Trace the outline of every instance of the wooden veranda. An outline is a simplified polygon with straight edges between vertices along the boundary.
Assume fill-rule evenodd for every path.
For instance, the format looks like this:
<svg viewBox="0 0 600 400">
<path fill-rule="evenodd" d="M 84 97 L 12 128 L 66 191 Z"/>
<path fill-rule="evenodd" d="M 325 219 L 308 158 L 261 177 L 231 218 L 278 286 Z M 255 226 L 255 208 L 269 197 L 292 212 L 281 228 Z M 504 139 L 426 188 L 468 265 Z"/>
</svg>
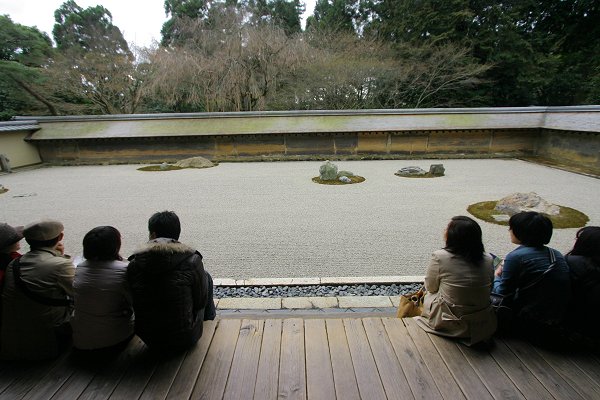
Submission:
<svg viewBox="0 0 600 400">
<path fill-rule="evenodd" d="M 167 356 L 155 356 L 136 336 L 123 352 L 112 358 L 87 359 L 70 351 L 54 361 L 31 363 L 3 362 L 0 366 L 0 399 L 335 399 L 522 399 L 600 399 L 600 362 L 597 355 L 586 352 L 562 352 L 545 350 L 518 340 L 496 339 L 494 346 L 487 350 L 469 348 L 450 340 L 425 333 L 412 320 L 383 317 L 349 318 L 284 318 L 262 319 L 222 318 L 206 323 L 204 334 L 196 346 L 184 353 Z"/>
</svg>

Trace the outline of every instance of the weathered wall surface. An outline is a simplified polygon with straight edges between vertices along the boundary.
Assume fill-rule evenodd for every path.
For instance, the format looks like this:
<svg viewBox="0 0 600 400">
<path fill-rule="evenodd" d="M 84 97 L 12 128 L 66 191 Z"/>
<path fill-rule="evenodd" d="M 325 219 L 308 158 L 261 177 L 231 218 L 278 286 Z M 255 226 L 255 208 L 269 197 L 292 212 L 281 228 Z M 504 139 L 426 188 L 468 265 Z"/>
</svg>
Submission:
<svg viewBox="0 0 600 400">
<path fill-rule="evenodd" d="M 43 161 L 51 163 L 70 163 L 167 162 L 198 155 L 213 159 L 301 158 L 314 156 L 454 157 L 501 157 L 525 155 L 537 155 L 556 160 L 568 159 L 587 168 L 598 168 L 598 152 L 600 129 L 600 106 L 575 107 L 535 107 L 513 108 L 391 110 L 313 111 L 132 115 L 41 117 L 33 121 L 41 128 L 31 136 L 31 142 L 38 146 Z M 32 119 L 23 118 L 23 123 Z"/>
<path fill-rule="evenodd" d="M 255 159 L 259 157 L 280 158 L 310 156 L 368 156 L 379 155 L 405 157 L 414 156 L 420 157 L 433 156 L 492 156 L 533 155 L 538 132 L 525 130 L 505 131 L 462 130 L 456 131 L 369 132 L 359 133 L 241 135 L 174 137 L 150 138 L 65 140 L 47 140 L 36 142 L 44 161 L 51 163 L 68 164 L 122 163 L 175 161 L 184 158 L 198 156 L 221 160 L 234 159 Z"/>
<path fill-rule="evenodd" d="M 4 154 L 9 159 L 10 167 L 15 168 L 41 163 L 41 159 L 37 148 L 34 144 L 25 142 L 25 138 L 29 135 L 29 132 L 17 131 L 5 131 L 0 133 L 0 154 Z"/>
<path fill-rule="evenodd" d="M 550 160 L 565 164 L 583 168 L 597 175 L 600 175 L 600 133 L 594 132 L 577 132 L 557 130 L 546 130 L 541 131 L 536 154 Z"/>
</svg>

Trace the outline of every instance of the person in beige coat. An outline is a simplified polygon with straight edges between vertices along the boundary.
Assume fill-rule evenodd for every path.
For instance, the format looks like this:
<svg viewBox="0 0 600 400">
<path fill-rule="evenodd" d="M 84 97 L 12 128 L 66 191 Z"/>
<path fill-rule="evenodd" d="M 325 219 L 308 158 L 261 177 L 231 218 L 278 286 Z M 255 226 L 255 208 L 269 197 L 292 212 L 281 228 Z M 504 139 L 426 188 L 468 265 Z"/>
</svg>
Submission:
<svg viewBox="0 0 600 400">
<path fill-rule="evenodd" d="M 6 271 L 5 284 L 2 295 L 2 320 L 0 358 L 11 360 L 21 359 L 30 360 L 51 358 L 58 355 L 62 345 L 68 344 L 70 337 L 69 321 L 72 310 L 67 297 L 73 294 L 72 286 L 75 268 L 70 259 L 65 256 L 62 242 L 64 229 L 61 222 L 50 220 L 46 220 L 27 225 L 22 232 L 32 250 L 10 263 Z M 21 280 L 15 280 L 15 271 L 20 270 Z"/>
<path fill-rule="evenodd" d="M 421 328 L 433 334 L 460 339 L 464 344 L 471 345 L 488 340 L 494 334 L 497 324 L 496 317 L 491 307 L 490 295 L 494 274 L 491 256 L 484 254 L 484 247 L 482 241 L 482 232 L 477 222 L 466 216 L 452 217 L 445 234 L 446 247 L 433 253 L 425 278 L 426 291 L 422 315 L 415 318 Z"/>
<path fill-rule="evenodd" d="M 121 246 L 121 236 L 118 230 L 111 226 L 100 226 L 88 231 L 83 240 L 84 256 L 86 260 L 77 265 L 73 286 L 74 290 L 74 315 L 71 321 L 73 332 L 73 341 L 74 347 L 80 350 L 118 350 L 124 347 L 134 335 L 134 321 L 131 297 L 126 278 L 127 264 L 119 254 Z"/>
</svg>

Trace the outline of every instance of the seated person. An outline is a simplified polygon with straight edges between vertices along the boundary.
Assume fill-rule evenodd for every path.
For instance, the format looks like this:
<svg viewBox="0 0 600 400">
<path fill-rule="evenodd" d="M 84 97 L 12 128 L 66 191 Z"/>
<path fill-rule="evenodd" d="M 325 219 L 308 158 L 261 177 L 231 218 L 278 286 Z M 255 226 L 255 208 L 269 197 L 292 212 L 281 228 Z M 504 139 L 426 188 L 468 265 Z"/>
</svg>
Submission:
<svg viewBox="0 0 600 400">
<path fill-rule="evenodd" d="M 71 332 L 69 322 L 72 310 L 68 296 L 73 294 L 72 286 L 75 268 L 68 257 L 64 255 L 64 249 L 62 243 L 64 226 L 59 221 L 45 220 L 27 225 L 22 232 L 31 250 L 10 263 L 6 271 L 5 284 L 2 296 L 2 321 L 0 358 L 5 359 L 44 359 L 56 357 L 63 348 L 70 342 Z"/>
<path fill-rule="evenodd" d="M 569 267 L 573 294 L 572 304 L 565 319 L 566 324 L 565 328 L 569 331 L 573 330 L 589 339 L 593 339 L 596 346 L 600 345 L 598 334 L 600 330 L 600 321 L 592 316 L 600 309 L 600 226 L 589 226 L 579 230 L 576 235 L 576 240 L 572 250 L 564 257 Z"/>
<path fill-rule="evenodd" d="M 446 247 L 434 252 L 426 272 L 425 281 L 426 291 L 422 315 L 415 318 L 419 326 L 428 332 L 443 336 L 461 339 L 468 346 L 490 339 L 496 329 L 496 318 L 490 303 L 490 295 L 493 278 L 492 258 L 484 252 L 481 227 L 472 219 L 465 216 L 452 217 L 445 232 Z"/>
<path fill-rule="evenodd" d="M 212 277 L 204 270 L 201 253 L 178 241 L 181 230 L 179 218 L 173 211 L 156 212 L 148 221 L 149 236 L 150 240 L 144 247 L 129 258 L 130 263 L 127 272 L 127 278 L 131 290 L 135 315 L 135 332 L 150 348 L 163 350 L 187 348 L 194 345 L 202 335 L 203 320 L 214 319 L 216 314 L 213 298 Z"/>
<path fill-rule="evenodd" d="M 13 227 L 5 223 L 0 223 L 0 285 L 3 281 L 4 273 L 8 265 L 12 260 L 21 256 L 19 252 L 20 248 L 20 242 L 23 237 L 23 226 Z"/>
<path fill-rule="evenodd" d="M 77 266 L 73 285 L 74 295 L 74 315 L 71 322 L 73 330 L 73 343 L 75 348 L 83 350 L 95 350 L 114 347 L 123 348 L 133 335 L 134 324 L 131 298 L 126 279 L 127 262 L 123 262 L 119 253 L 121 245 L 121 236 L 118 230 L 111 226 L 99 226 L 88 232 L 83 239 L 83 253 L 85 260 Z"/>
<path fill-rule="evenodd" d="M 4 284 L 6 269 L 12 260 L 21 256 L 19 252 L 20 248 L 20 242 L 23 237 L 22 232 L 24 227 L 13 227 L 5 223 L 0 223 L 0 295 L 1 295 Z M 0 327 L 1 325 L 1 310 L 2 306 L 1 297 L 0 298 Z"/>
<path fill-rule="evenodd" d="M 548 328 L 557 327 L 562 320 L 571 296 L 571 288 L 568 267 L 561 253 L 546 246 L 551 239 L 553 228 L 551 220 L 544 215 L 536 212 L 521 212 L 512 216 L 509 221 L 509 230 L 511 242 L 520 246 L 507 255 L 502 265 L 497 268 L 493 292 L 505 296 L 511 296 L 513 300 L 511 306 L 515 320 L 511 321 L 499 320 L 500 328 L 510 331 L 512 327 L 518 328 L 519 333 L 533 340 L 538 341 L 552 340 L 553 330 Z M 556 261 L 552 269 L 548 269 L 552 264 L 551 251 Z M 511 326 L 502 324 L 509 321 Z"/>
</svg>

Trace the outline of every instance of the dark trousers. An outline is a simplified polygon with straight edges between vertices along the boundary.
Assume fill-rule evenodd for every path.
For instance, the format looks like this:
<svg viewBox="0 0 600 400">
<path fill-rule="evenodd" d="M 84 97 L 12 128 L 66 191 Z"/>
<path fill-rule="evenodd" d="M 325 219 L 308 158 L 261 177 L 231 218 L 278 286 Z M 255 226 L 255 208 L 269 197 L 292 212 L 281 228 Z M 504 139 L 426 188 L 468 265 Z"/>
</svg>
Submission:
<svg viewBox="0 0 600 400">
<path fill-rule="evenodd" d="M 207 289 L 207 302 L 204 311 L 204 320 L 214 320 L 216 316 L 216 310 L 213 297 L 213 280 L 211 276 L 208 272 L 204 271 L 206 276 L 208 285 Z"/>
</svg>

